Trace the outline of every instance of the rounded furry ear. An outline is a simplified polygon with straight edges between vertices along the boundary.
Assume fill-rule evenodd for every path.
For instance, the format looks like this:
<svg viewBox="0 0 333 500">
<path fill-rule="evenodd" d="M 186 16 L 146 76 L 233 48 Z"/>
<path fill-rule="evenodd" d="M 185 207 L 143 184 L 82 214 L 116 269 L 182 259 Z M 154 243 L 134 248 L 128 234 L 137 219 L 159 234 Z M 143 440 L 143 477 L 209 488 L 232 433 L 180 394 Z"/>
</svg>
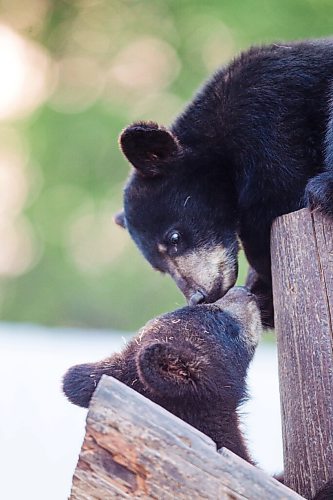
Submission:
<svg viewBox="0 0 333 500">
<path fill-rule="evenodd" d="M 192 390 L 196 391 L 196 385 L 204 368 L 205 360 L 197 357 L 195 351 L 190 345 L 177 348 L 167 343 L 155 342 L 157 343 L 142 348 L 139 352 L 136 360 L 138 372 L 141 382 L 153 392 L 164 397 L 174 398 L 191 394 Z"/>
<path fill-rule="evenodd" d="M 105 375 L 113 376 L 121 381 L 123 373 L 120 366 L 121 360 L 121 355 L 114 355 L 96 363 L 87 363 L 75 365 L 68 369 L 63 378 L 63 384 L 62 388 L 69 401 L 78 406 L 88 407 L 94 392 L 102 376 Z"/>
<path fill-rule="evenodd" d="M 139 122 L 131 125 L 122 132 L 119 139 L 120 146 L 124 154 L 132 165 L 136 168 L 139 173 L 144 176 L 151 177 L 162 175 L 165 171 L 166 163 L 175 158 L 180 151 L 180 146 L 175 136 L 168 130 L 153 122 Z"/>
<path fill-rule="evenodd" d="M 78 406 L 87 408 L 101 376 L 101 374 L 95 372 L 96 365 L 92 363 L 82 364 L 73 366 L 67 371 L 63 378 L 63 391 L 69 400 L 69 401 Z"/>
<path fill-rule="evenodd" d="M 124 229 L 126 229 L 127 228 L 125 216 L 124 211 L 120 211 L 114 215 L 113 219 L 116 224 Z"/>
</svg>

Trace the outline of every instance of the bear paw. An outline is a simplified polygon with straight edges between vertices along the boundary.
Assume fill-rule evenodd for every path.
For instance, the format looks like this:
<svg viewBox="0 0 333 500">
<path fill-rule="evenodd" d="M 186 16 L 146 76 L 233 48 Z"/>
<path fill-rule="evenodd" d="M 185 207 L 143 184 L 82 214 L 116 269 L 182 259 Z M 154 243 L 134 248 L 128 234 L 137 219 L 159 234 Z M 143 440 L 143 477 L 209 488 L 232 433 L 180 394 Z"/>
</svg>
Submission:
<svg viewBox="0 0 333 500">
<path fill-rule="evenodd" d="M 329 216 L 333 218 L 333 177 L 332 173 L 328 172 L 324 172 L 310 179 L 306 187 L 305 195 L 307 204 L 312 210 L 317 209 L 324 214 Z"/>
</svg>

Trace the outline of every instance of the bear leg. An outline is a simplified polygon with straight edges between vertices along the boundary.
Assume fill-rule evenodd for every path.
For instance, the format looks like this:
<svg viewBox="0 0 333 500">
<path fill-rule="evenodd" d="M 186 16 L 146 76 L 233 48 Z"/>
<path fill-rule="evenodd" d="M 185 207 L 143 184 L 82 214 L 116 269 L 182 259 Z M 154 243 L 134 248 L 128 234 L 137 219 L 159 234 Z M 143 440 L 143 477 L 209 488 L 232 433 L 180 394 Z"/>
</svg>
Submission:
<svg viewBox="0 0 333 500">
<path fill-rule="evenodd" d="M 325 170 L 309 180 L 305 192 L 305 199 L 308 205 L 312 209 L 317 209 L 326 215 L 333 217 L 333 98 L 333 86 L 332 84 L 330 98 L 328 102 L 329 112 L 325 137 L 325 143 L 324 160 Z"/>
<path fill-rule="evenodd" d="M 265 329 L 274 328 L 274 313 L 273 300 L 272 287 L 262 280 L 255 270 L 250 266 L 249 269 L 245 285 L 256 297 L 261 314 L 261 318 L 262 324 Z"/>
</svg>

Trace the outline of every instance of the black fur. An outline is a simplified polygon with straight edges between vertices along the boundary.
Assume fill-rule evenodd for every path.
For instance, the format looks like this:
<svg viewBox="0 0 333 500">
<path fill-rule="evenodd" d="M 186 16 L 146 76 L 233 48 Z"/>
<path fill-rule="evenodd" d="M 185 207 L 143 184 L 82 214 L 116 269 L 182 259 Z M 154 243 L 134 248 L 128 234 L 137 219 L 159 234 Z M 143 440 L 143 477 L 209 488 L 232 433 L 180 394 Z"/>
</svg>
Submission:
<svg viewBox="0 0 333 500">
<path fill-rule="evenodd" d="M 166 132 L 156 124 L 138 124 L 145 140 L 137 141 L 136 124 L 126 129 L 121 140 L 123 151 L 136 168 L 125 190 L 124 207 L 128 230 L 143 253 L 154 267 L 171 274 L 188 299 L 198 289 L 202 291 L 207 302 L 212 302 L 225 293 L 221 278 L 226 269 L 221 265 L 210 287 L 203 287 L 183 271 L 179 274 L 172 270 L 165 255 L 157 251 L 157 243 L 167 241 L 168 232 L 175 228 L 182 234 L 182 242 L 177 251 L 177 255 L 184 255 L 217 245 L 223 245 L 235 256 L 237 252 L 237 235 L 241 241 L 250 264 L 256 273 L 255 288 L 261 291 L 263 319 L 267 326 L 273 325 L 273 309 L 271 296 L 270 247 L 270 230 L 272 222 L 277 216 L 299 209 L 307 205 L 333 217 L 333 40 L 320 40 L 296 43 L 276 44 L 260 48 L 253 48 L 238 57 L 228 66 L 221 69 L 205 84 L 185 110 L 170 127 L 167 147 L 162 155 L 161 148 Z M 153 150 L 155 140 L 160 154 L 146 155 Z M 149 144 L 153 128 L 155 139 Z M 172 259 L 174 249 L 170 248 L 168 254 Z M 172 148 L 170 136 L 175 140 Z M 141 175 L 150 171 L 153 175 Z M 162 134 L 158 140 L 158 129 Z"/>
<path fill-rule="evenodd" d="M 87 407 L 99 380 L 103 374 L 112 376 L 139 392 L 208 435 L 215 441 L 218 448 L 225 446 L 246 460 L 251 461 L 239 427 L 237 410 L 246 397 L 246 376 L 248 367 L 253 356 L 260 331 L 260 316 L 253 296 L 244 289 L 233 289 L 217 304 L 186 307 L 159 317 L 147 324 L 127 345 L 121 354 L 116 354 L 100 362 L 75 366 L 69 369 L 64 378 L 63 388 L 68 399 L 76 405 Z"/>
<path fill-rule="evenodd" d="M 331 480 L 321 489 L 317 493 L 313 499 L 314 500 L 333 500 L 333 480 Z"/>
</svg>

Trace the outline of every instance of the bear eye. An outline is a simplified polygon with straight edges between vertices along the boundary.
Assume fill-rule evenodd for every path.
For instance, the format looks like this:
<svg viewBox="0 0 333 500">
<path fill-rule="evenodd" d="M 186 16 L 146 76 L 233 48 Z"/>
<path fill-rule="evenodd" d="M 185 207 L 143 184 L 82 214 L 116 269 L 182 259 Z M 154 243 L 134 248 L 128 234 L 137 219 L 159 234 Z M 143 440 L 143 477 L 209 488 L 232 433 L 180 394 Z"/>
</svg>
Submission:
<svg viewBox="0 0 333 500">
<path fill-rule="evenodd" d="M 180 234 L 176 231 L 175 231 L 171 233 L 169 237 L 169 242 L 174 246 L 178 245 L 180 241 Z"/>
</svg>

